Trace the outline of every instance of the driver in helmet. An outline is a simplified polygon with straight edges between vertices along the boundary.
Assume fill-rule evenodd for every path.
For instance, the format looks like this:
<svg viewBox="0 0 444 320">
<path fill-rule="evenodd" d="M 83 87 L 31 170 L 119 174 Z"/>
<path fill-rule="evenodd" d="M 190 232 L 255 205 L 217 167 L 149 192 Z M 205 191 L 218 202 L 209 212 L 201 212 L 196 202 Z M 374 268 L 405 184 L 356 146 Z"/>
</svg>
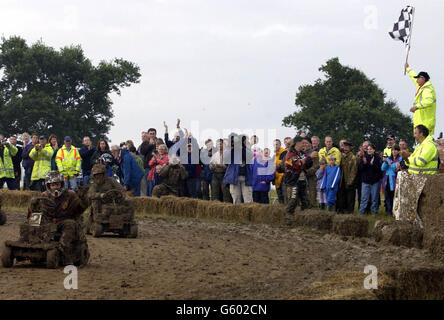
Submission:
<svg viewBox="0 0 444 320">
<path fill-rule="evenodd" d="M 84 208 L 80 199 L 74 191 L 64 189 L 64 175 L 57 171 L 50 171 L 45 178 L 46 191 L 41 195 L 52 200 L 53 204 L 33 198 L 31 202 L 29 213 L 39 205 L 44 215 L 48 216 L 51 220 L 51 222 L 57 224 L 57 230 L 61 235 L 60 240 L 59 241 L 63 249 L 65 256 L 65 260 L 68 265 L 73 263 L 74 258 L 72 249 L 74 241 L 78 240 L 81 232 L 78 221 L 85 208 Z"/>
<path fill-rule="evenodd" d="M 106 176 L 106 167 L 102 164 L 95 164 L 92 169 L 93 182 L 90 187 L 88 193 L 88 197 L 92 202 L 93 209 L 100 209 L 100 205 L 111 201 L 110 199 L 105 199 L 105 193 L 111 190 L 116 190 L 122 193 L 122 198 L 124 198 L 125 192 L 124 188 L 114 179 L 110 178 Z"/>
</svg>

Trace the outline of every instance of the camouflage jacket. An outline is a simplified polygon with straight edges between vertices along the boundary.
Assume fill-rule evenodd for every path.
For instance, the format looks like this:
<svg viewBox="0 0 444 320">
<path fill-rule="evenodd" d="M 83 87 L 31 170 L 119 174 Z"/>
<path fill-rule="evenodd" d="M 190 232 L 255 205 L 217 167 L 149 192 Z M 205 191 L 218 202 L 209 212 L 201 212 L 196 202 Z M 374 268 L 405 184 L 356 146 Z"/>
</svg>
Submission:
<svg viewBox="0 0 444 320">
<path fill-rule="evenodd" d="M 58 222 L 67 219 L 76 219 L 83 213 L 84 209 L 80 199 L 74 191 L 70 190 L 64 190 L 61 196 L 57 197 L 57 198 L 50 195 L 48 191 L 43 192 L 41 196 L 47 197 L 55 202 L 55 207 L 50 207 L 44 203 L 42 203 L 42 208 L 53 218 L 53 222 Z"/>
<path fill-rule="evenodd" d="M 101 196 L 102 193 L 105 193 L 111 190 L 117 190 L 122 192 L 122 197 L 124 197 L 125 193 L 125 191 L 123 187 L 116 180 L 109 177 L 105 177 L 105 179 L 104 183 L 100 185 L 96 183 L 92 183 L 88 191 L 88 198 L 91 200 L 100 200 L 103 202 L 100 196 Z"/>
<path fill-rule="evenodd" d="M 187 179 L 188 175 L 188 174 L 185 168 L 181 165 L 173 165 L 167 164 L 166 166 L 162 168 L 159 174 L 162 179 L 162 184 L 166 185 L 169 188 L 176 191 L 179 190 L 180 185 L 181 181 Z"/>
<path fill-rule="evenodd" d="M 342 153 L 340 168 L 341 170 L 341 179 L 340 184 L 341 186 L 345 186 L 347 188 L 352 188 L 355 186 L 355 182 L 358 168 L 356 157 L 353 153 L 347 153 L 349 154 Z"/>
</svg>

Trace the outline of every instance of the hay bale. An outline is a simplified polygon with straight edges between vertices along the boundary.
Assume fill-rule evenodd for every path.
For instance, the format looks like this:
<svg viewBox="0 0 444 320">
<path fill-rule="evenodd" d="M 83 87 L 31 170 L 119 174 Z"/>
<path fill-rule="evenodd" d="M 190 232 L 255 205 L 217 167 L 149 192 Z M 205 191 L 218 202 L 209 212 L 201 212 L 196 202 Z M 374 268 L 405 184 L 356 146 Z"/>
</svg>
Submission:
<svg viewBox="0 0 444 320">
<path fill-rule="evenodd" d="M 423 236 L 424 234 L 423 229 L 420 228 L 407 221 L 377 221 L 373 230 L 372 235 L 377 242 L 380 242 L 385 245 L 390 245 L 410 247 L 422 248 L 423 242 Z"/>
<path fill-rule="evenodd" d="M 2 206 L 4 207 L 19 208 L 27 208 L 32 198 L 36 196 L 40 196 L 41 194 L 40 192 L 34 191 L 28 191 L 8 190 L 0 190 L 0 192 L 2 199 Z"/>
<path fill-rule="evenodd" d="M 325 212 L 313 210 L 305 211 L 299 213 L 295 213 L 293 221 L 294 225 L 298 226 L 314 228 L 320 230 L 331 230 L 332 228 L 333 219 L 335 215 L 334 213 Z"/>
<path fill-rule="evenodd" d="M 250 221 L 250 217 L 252 213 L 253 207 L 252 209 L 252 204 L 236 204 L 234 205 L 232 204 L 224 207 L 223 210 L 222 220 L 229 221 L 240 221 L 245 222 Z"/>
<path fill-rule="evenodd" d="M 135 204 L 135 208 L 136 212 L 141 213 L 155 214 L 159 214 L 160 207 L 161 203 L 160 199 L 156 197 L 149 197 L 146 196 L 142 197 L 136 197 L 134 198 Z"/>
<path fill-rule="evenodd" d="M 418 203 L 418 212 L 424 224 L 424 229 L 428 232 L 435 232 L 440 230 L 444 230 L 444 174 L 439 174 L 435 175 L 430 175 L 428 178 Z"/>
<path fill-rule="evenodd" d="M 424 248 L 428 249 L 429 252 L 432 258 L 441 262 L 444 262 L 444 232 L 438 232 L 434 233 L 426 233 L 424 237 Z"/>
<path fill-rule="evenodd" d="M 165 215 L 175 215 L 176 207 L 177 204 L 180 200 L 181 199 L 175 196 L 169 195 L 167 196 L 162 196 L 160 199 L 159 213 Z"/>
<path fill-rule="evenodd" d="M 233 205 L 234 204 L 215 201 L 210 201 L 207 208 L 208 217 L 223 220 L 224 218 L 224 212 L 225 208 L 232 207 Z"/>
<path fill-rule="evenodd" d="M 369 225 L 368 220 L 362 217 L 355 215 L 335 215 L 333 218 L 333 224 L 332 228 L 334 233 L 344 236 L 362 237 L 366 237 L 368 234 Z"/>
<path fill-rule="evenodd" d="M 257 223 L 261 223 L 274 224 L 278 225 L 283 223 L 286 215 L 285 207 L 284 205 L 276 204 L 270 205 L 272 204 L 262 204 L 252 209 L 253 210 L 250 216 L 251 222 Z"/>
<path fill-rule="evenodd" d="M 378 275 L 378 290 L 373 290 L 378 299 L 385 300 L 410 300 L 419 299 L 423 300 L 436 299 L 444 300 L 444 267 L 440 265 L 416 265 L 412 266 L 405 266 L 386 269 L 381 271 L 381 278 L 389 279 L 380 283 Z"/>
</svg>

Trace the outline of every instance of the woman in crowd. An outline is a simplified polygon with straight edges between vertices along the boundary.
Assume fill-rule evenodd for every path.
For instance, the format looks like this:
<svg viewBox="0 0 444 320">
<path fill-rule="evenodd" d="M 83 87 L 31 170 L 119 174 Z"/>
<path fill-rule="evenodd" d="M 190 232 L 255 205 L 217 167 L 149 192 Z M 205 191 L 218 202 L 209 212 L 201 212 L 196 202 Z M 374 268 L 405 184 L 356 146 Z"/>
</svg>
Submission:
<svg viewBox="0 0 444 320">
<path fill-rule="evenodd" d="M 169 162 L 168 151 L 168 147 L 164 144 L 160 144 L 157 148 L 158 152 L 153 154 L 153 156 L 149 162 L 149 167 L 151 168 L 148 176 L 148 180 L 152 183 L 153 187 L 161 183 L 159 174 L 161 169 Z"/>
<path fill-rule="evenodd" d="M 113 162 L 113 157 L 110 150 L 109 146 L 106 140 L 102 139 L 99 139 L 97 147 L 97 150 L 96 150 L 91 158 L 91 161 L 92 165 L 101 162 L 106 166 L 107 170 L 107 176 L 109 177 L 113 177 L 113 172 L 112 168 Z"/>
<path fill-rule="evenodd" d="M 383 163 L 381 169 L 384 173 L 384 176 L 382 182 L 385 197 L 385 201 L 386 213 L 392 215 L 393 204 L 397 175 L 398 171 L 401 170 L 401 166 L 402 158 L 400 155 L 400 148 L 398 145 L 394 145 L 391 150 L 391 154 L 390 158 L 385 155 L 383 159 Z"/>
<path fill-rule="evenodd" d="M 364 214 L 371 197 L 371 214 L 376 215 L 378 211 L 380 198 L 379 194 L 380 190 L 382 174 L 381 168 L 382 164 L 381 158 L 375 151 L 376 148 L 375 145 L 370 143 L 367 148 L 367 151 L 362 157 L 359 164 L 359 170 L 361 174 L 361 178 L 362 182 L 361 187 L 361 201 L 359 209 L 359 214 Z"/>
<path fill-rule="evenodd" d="M 57 137 L 55 134 L 51 134 L 49 137 L 49 143 L 51 146 L 54 152 L 52 157 L 51 160 L 51 171 L 55 170 L 56 172 L 58 169 L 56 163 L 56 155 L 59 148 L 58 144 Z"/>
</svg>

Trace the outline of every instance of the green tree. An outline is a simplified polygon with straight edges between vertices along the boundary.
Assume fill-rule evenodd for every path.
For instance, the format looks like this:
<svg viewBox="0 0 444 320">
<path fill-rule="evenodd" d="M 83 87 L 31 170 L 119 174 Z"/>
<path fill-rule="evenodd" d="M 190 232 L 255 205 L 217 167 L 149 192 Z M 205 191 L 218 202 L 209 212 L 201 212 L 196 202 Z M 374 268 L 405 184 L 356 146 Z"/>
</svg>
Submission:
<svg viewBox="0 0 444 320">
<path fill-rule="evenodd" d="M 354 144 L 355 150 L 363 141 L 368 140 L 375 144 L 380 151 L 385 147 L 387 134 L 393 134 L 399 138 L 406 140 L 411 146 L 414 142 L 411 118 L 401 112 L 394 101 L 386 99 L 386 94 L 378 86 L 361 71 L 350 67 L 341 65 L 338 58 L 332 58 L 319 68 L 325 75 L 325 80 L 317 79 L 314 84 L 300 86 L 296 96 L 295 104 L 299 110 L 283 119 L 284 126 L 297 128 L 298 133 L 304 132 L 321 137 L 329 135 L 337 142 L 341 139 L 346 139 Z"/>
<path fill-rule="evenodd" d="M 111 120 L 113 115 L 110 93 L 121 94 L 120 89 L 140 81 L 139 67 L 133 63 L 122 59 L 115 59 L 110 62 L 101 61 L 96 67 L 85 56 L 80 46 L 72 46 L 61 48 L 59 52 L 39 41 L 29 47 L 25 40 L 17 36 L 7 39 L 3 37 L 0 46 L 0 132 L 8 135 L 20 133 L 26 131 L 35 131 L 39 133 L 48 135 L 53 132 L 61 139 L 67 135 L 71 136 L 75 144 L 79 145 L 84 135 L 88 135 L 95 141 L 101 137 L 105 137 L 113 124 Z"/>
</svg>

